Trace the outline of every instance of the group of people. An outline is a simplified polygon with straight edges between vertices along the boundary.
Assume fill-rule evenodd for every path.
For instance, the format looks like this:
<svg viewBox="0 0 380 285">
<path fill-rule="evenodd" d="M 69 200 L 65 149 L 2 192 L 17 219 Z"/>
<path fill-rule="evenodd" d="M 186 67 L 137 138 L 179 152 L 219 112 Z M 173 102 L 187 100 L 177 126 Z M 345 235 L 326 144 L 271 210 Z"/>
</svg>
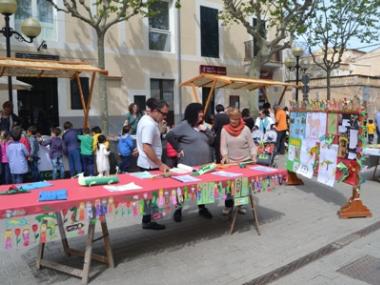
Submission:
<svg viewBox="0 0 380 285">
<path fill-rule="evenodd" d="M 226 111 L 222 105 L 216 106 L 216 113 L 212 127 L 205 123 L 204 118 L 203 106 L 199 103 L 191 103 L 186 107 L 183 120 L 171 129 L 165 135 L 167 155 L 163 155 L 162 133 L 160 127 L 168 114 L 169 106 L 165 101 L 161 101 L 151 98 L 146 101 L 147 110 L 146 114 L 142 116 L 137 125 L 136 140 L 138 152 L 137 164 L 140 170 L 167 172 L 173 167 L 180 163 L 190 166 L 202 165 L 216 161 L 222 163 L 256 162 L 256 147 L 252 135 L 254 131 L 261 131 L 264 135 L 268 132 L 276 130 L 277 134 L 277 151 L 282 154 L 285 150 L 283 145 L 287 129 L 287 113 L 277 105 L 272 119 L 270 112 L 270 105 L 266 105 L 260 112 L 258 119 L 254 121 L 246 110 L 242 114 L 238 109 L 229 107 Z M 146 207 L 142 222 L 143 229 L 165 230 L 165 226 L 152 221 L 152 210 Z M 233 207 L 233 197 L 228 194 L 222 214 L 229 214 Z M 212 215 L 205 205 L 199 205 L 199 215 L 207 219 L 211 219 Z M 173 216 L 175 222 L 180 222 L 182 218 L 182 206 L 179 202 Z M 245 208 L 239 206 L 238 210 L 242 215 L 246 212 Z M 253 123 L 250 127 L 249 122 Z"/>
</svg>

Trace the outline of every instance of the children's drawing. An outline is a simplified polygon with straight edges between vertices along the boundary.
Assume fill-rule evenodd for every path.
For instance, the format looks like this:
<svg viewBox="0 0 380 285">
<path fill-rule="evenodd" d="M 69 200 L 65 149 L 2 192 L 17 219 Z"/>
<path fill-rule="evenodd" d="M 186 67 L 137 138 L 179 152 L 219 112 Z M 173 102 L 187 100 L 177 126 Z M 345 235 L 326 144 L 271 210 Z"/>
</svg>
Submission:
<svg viewBox="0 0 380 285">
<path fill-rule="evenodd" d="M 300 139 L 295 138 L 291 138 L 289 139 L 288 152 L 288 157 L 286 167 L 289 171 L 294 172 L 298 169 L 300 162 L 301 141 L 302 142 Z"/>
<path fill-rule="evenodd" d="M 307 113 L 307 120 L 305 137 L 308 139 L 313 139 L 318 140 L 322 137 L 326 135 L 327 115 L 327 113 Z"/>
<path fill-rule="evenodd" d="M 314 171 L 314 166 L 316 159 L 316 158 L 318 151 L 318 141 L 315 139 L 306 139 L 302 141 L 302 143 L 300 157 L 300 164 L 297 170 L 297 173 L 304 176 L 308 178 L 312 178 Z"/>
<path fill-rule="evenodd" d="M 318 182 L 322 183 L 331 187 L 333 187 L 336 179 L 336 172 L 338 152 L 339 146 L 336 144 L 329 145 L 325 143 L 322 143 L 320 148 L 319 163 L 319 167 L 318 176 L 317 178 Z"/>
<path fill-rule="evenodd" d="M 305 137 L 305 133 L 306 119 L 307 113 L 301 112 L 294 112 L 290 113 L 290 137 L 295 138 L 303 139 Z"/>
</svg>

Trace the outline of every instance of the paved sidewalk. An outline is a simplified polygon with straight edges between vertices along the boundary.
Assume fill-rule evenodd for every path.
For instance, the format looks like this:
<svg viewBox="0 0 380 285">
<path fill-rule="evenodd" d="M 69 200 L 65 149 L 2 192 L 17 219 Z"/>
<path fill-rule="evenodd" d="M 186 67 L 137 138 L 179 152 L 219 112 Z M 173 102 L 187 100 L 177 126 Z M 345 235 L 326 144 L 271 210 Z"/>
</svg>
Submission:
<svg viewBox="0 0 380 285">
<path fill-rule="evenodd" d="M 142 231 L 138 219 L 128 218 L 122 221 L 118 220 L 110 221 L 110 234 L 117 268 L 109 269 L 95 262 L 92 273 L 93 278 L 90 284 L 98 285 L 119 284 L 219 284 L 243 284 L 293 261 L 330 243 L 379 221 L 380 184 L 369 180 L 362 189 L 362 198 L 373 214 L 373 218 L 344 220 L 339 219 L 336 213 L 351 195 L 351 188 L 343 184 L 338 184 L 335 190 L 312 181 L 305 180 L 305 185 L 296 187 L 279 186 L 274 192 L 257 194 L 258 209 L 262 235 L 258 236 L 254 226 L 249 223 L 249 215 L 238 217 L 236 232 L 232 235 L 228 234 L 228 220 L 221 214 L 222 204 L 209 207 L 215 218 L 210 221 L 202 219 L 198 216 L 196 207 L 185 209 L 183 223 L 175 223 L 169 218 L 163 221 L 167 226 L 167 230 L 159 232 Z M 380 257 L 376 250 L 380 247 L 380 230 L 352 243 L 346 247 L 320 259 L 271 284 L 366 284 L 335 271 L 366 254 Z M 0 250 L 0 284 L 80 284 L 79 280 L 48 269 L 35 270 L 36 247 L 28 250 L 12 251 Z M 56 261 L 66 261 L 70 264 L 81 265 L 81 260 L 76 258 L 68 260 L 63 255 L 59 241 L 47 245 L 47 256 Z M 69 240 L 71 244 L 78 247 L 83 245 L 83 241 L 77 238 Z"/>
</svg>

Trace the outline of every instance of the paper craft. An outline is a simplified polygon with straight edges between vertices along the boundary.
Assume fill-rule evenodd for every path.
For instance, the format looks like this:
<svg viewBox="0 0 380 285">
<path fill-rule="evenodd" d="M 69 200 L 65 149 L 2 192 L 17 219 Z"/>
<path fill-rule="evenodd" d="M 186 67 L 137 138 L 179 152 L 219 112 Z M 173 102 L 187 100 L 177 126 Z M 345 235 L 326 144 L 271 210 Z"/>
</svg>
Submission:
<svg viewBox="0 0 380 285">
<path fill-rule="evenodd" d="M 300 163 L 301 140 L 296 138 L 289 138 L 288 153 L 288 157 L 286 165 L 286 167 L 289 171 L 293 172 L 297 171 L 298 168 Z"/>
<path fill-rule="evenodd" d="M 346 133 L 347 131 L 347 127 L 340 125 L 338 129 L 339 133 Z"/>
<path fill-rule="evenodd" d="M 217 171 L 210 174 L 219 176 L 232 178 L 242 176 L 242 174 L 240 173 L 236 173 L 225 171 Z"/>
<path fill-rule="evenodd" d="M 325 113 L 307 113 L 307 120 L 305 138 L 318 140 L 322 137 L 326 135 L 327 114 Z"/>
<path fill-rule="evenodd" d="M 192 183 L 200 181 L 201 180 L 197 178 L 190 175 L 181 175 L 177 176 L 171 176 L 171 178 L 178 180 L 184 183 Z"/>
<path fill-rule="evenodd" d="M 269 167 L 259 165 L 255 165 L 255 166 L 249 168 L 256 171 L 266 172 L 268 173 L 276 171 L 276 169 Z"/>
<path fill-rule="evenodd" d="M 144 172 L 137 172 L 129 173 L 129 175 L 136 177 L 140 179 L 149 179 L 154 177 L 155 176 L 151 174 L 151 173 L 147 171 L 142 171 Z"/>
<path fill-rule="evenodd" d="M 318 152 L 317 140 L 313 139 L 305 139 L 302 143 L 300 158 L 300 164 L 297 170 L 297 173 L 304 176 L 308 178 L 312 178 L 314 171 L 314 166 L 316 158 L 317 150 Z"/>
<path fill-rule="evenodd" d="M 242 197 L 236 198 L 234 200 L 234 205 L 237 206 L 247 205 L 249 202 L 249 198 L 247 195 L 246 197 Z"/>
<path fill-rule="evenodd" d="M 28 191 L 42 188 L 52 186 L 53 184 L 46 181 L 39 181 L 41 182 L 36 182 L 24 184 L 17 185 L 17 188 L 22 188 L 24 190 Z"/>
<path fill-rule="evenodd" d="M 110 192 L 121 192 L 135 190 L 142 189 L 142 187 L 138 185 L 133 182 L 130 182 L 130 183 L 123 185 L 110 185 L 104 186 L 105 189 Z"/>
<path fill-rule="evenodd" d="M 335 135 L 337 134 L 338 120 L 338 114 L 336 113 L 329 113 L 328 115 L 328 119 L 327 134 L 330 135 Z"/>
<path fill-rule="evenodd" d="M 40 202 L 45 201 L 65 200 L 67 200 L 67 190 L 65 189 L 60 189 L 58 190 L 50 191 L 46 191 L 40 192 L 39 199 Z"/>
<path fill-rule="evenodd" d="M 358 144 L 358 130 L 352 129 L 350 129 L 349 136 L 349 149 L 356 149 L 356 148 Z"/>
<path fill-rule="evenodd" d="M 203 183 L 198 185 L 197 198 L 197 205 L 211 204 L 215 202 L 214 190 L 215 188 L 215 183 Z"/>
<path fill-rule="evenodd" d="M 290 114 L 290 137 L 297 138 L 301 139 L 305 137 L 305 130 L 307 113 L 301 112 L 293 112 L 291 113 Z"/>
<path fill-rule="evenodd" d="M 323 143 L 322 143 L 320 148 L 319 165 L 318 177 L 317 178 L 318 182 L 333 187 L 335 182 L 337 162 L 338 152 L 339 146 L 335 144 L 330 145 Z"/>
<path fill-rule="evenodd" d="M 347 158 L 350 160 L 352 160 L 356 159 L 357 155 L 355 152 L 350 152 L 349 151 L 348 156 Z"/>
</svg>

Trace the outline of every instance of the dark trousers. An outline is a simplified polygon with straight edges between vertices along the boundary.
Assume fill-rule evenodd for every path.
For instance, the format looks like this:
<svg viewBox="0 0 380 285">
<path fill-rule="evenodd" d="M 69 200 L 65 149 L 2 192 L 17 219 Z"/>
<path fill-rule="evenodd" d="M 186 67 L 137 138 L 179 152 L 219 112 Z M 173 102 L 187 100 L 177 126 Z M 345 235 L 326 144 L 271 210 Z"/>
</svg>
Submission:
<svg viewBox="0 0 380 285">
<path fill-rule="evenodd" d="M 23 183 L 24 174 L 12 174 L 12 183 L 14 184 L 18 184 Z"/>
<path fill-rule="evenodd" d="M 373 144 L 374 140 L 374 134 L 368 134 L 368 142 L 369 144 Z"/>
<path fill-rule="evenodd" d="M 77 174 L 82 172 L 82 167 L 81 163 L 80 150 L 78 149 L 74 149 L 68 152 L 69 165 L 71 178 Z"/>
<path fill-rule="evenodd" d="M 94 156 L 92 155 L 81 155 L 83 166 L 83 171 L 85 176 L 93 176 L 95 175 L 94 164 Z"/>
<path fill-rule="evenodd" d="M 285 144 L 284 146 L 286 135 L 286 130 L 282 131 L 277 131 L 277 146 L 276 153 L 279 154 L 284 154 L 285 152 Z"/>
<path fill-rule="evenodd" d="M 37 157 L 33 157 L 32 160 L 29 161 L 29 166 L 31 173 L 31 178 L 33 182 L 39 181 L 41 180 L 40 173 L 38 167 L 38 162 L 39 158 Z"/>
<path fill-rule="evenodd" d="M 120 158 L 121 160 L 119 164 L 119 168 L 121 172 L 128 172 L 129 168 L 131 164 L 132 156 L 121 156 L 120 154 Z"/>
<path fill-rule="evenodd" d="M 10 172 L 9 163 L 1 163 L 1 184 L 11 184 L 12 182 L 12 177 Z"/>
<path fill-rule="evenodd" d="M 151 208 L 149 206 L 148 210 L 145 206 L 144 213 L 144 214 L 142 218 L 142 223 L 150 223 L 151 221 L 152 216 L 151 212 Z M 157 169 L 147 169 L 139 167 L 140 169 L 140 171 L 154 171 L 159 169 L 155 168 Z M 150 202 L 149 205 L 151 204 Z M 147 206 L 147 203 L 146 204 Z"/>
</svg>

